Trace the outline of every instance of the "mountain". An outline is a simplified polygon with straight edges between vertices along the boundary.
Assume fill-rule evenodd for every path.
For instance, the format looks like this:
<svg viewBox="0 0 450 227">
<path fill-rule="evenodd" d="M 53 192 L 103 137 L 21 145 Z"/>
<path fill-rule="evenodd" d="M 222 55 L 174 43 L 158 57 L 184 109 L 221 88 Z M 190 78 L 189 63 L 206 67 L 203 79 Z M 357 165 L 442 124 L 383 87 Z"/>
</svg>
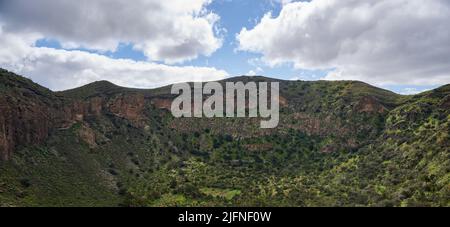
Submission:
<svg viewBox="0 0 450 227">
<path fill-rule="evenodd" d="M 450 206 L 450 159 L 449 154 L 450 84 L 415 96 L 404 96 L 357 81 L 286 81 L 260 77 L 236 77 L 219 82 L 280 81 L 280 125 L 274 129 L 259 129 L 259 119 L 239 118 L 174 118 L 170 112 L 171 101 L 170 86 L 156 89 L 138 89 L 124 88 L 105 81 L 100 81 L 67 91 L 53 92 L 29 80 L 5 70 L 0 70 L 0 192 L 0 206 Z"/>
</svg>

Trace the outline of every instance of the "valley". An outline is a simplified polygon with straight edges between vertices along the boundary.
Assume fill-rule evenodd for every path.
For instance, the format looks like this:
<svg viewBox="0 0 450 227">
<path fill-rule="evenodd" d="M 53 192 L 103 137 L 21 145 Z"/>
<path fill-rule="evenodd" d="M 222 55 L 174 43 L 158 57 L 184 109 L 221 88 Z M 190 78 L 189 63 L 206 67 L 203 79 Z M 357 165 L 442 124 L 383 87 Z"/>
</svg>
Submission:
<svg viewBox="0 0 450 227">
<path fill-rule="evenodd" d="M 170 86 L 154 89 L 138 89 L 124 88 L 105 81 L 100 81 L 75 89 L 55 93 L 19 75 L 1 69 L 0 77 L 0 206 L 186 206 L 395 206 L 450 206 L 450 84 L 418 95 L 404 96 L 357 81 L 287 81 L 261 77 L 235 77 L 218 82 L 279 82 L 280 102 L 279 126 L 275 128 L 261 129 L 259 118 L 174 118 L 169 109 L 175 96 L 170 93 Z"/>
</svg>

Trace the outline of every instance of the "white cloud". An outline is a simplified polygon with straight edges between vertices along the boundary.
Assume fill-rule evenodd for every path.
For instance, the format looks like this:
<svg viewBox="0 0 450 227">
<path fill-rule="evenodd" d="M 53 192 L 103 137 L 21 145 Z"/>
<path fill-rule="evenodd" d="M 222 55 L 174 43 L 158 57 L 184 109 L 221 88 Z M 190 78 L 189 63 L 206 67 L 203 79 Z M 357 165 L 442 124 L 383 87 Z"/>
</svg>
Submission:
<svg viewBox="0 0 450 227">
<path fill-rule="evenodd" d="M 2 0 L 0 4 L 0 19 L 4 24 L 4 30 L 9 33 L 18 33 L 35 32 L 43 37 L 57 39 L 66 48 L 84 48 L 102 51 L 114 51 L 120 43 L 132 43 L 137 50 L 141 50 L 152 60 L 163 61 L 167 63 L 175 63 L 196 58 L 200 55 L 208 56 L 221 47 L 222 41 L 217 32 L 221 30 L 215 27 L 219 18 L 216 14 L 206 11 L 205 7 L 212 0 L 172 0 L 168 1 L 154 0 L 98 0 L 94 1 L 90 0 Z"/>
<path fill-rule="evenodd" d="M 450 83 L 450 29 L 449 25 L 450 17 L 450 0 L 430 0 L 426 1 L 416 0 L 314 0 L 310 2 L 292 2 L 285 4 L 279 16 L 275 18 L 269 13 L 265 15 L 257 25 L 251 29 L 244 28 L 237 36 L 240 50 L 259 53 L 263 55 L 262 59 L 271 66 L 275 66 L 286 63 L 292 63 L 296 68 L 313 69 L 337 69 L 329 74 L 324 79 L 335 80 L 348 79 L 364 81 L 378 85 L 396 84 L 427 85 Z"/>
<path fill-rule="evenodd" d="M 271 0 L 274 1 L 280 4 L 285 5 L 294 1 L 295 0 Z"/>
<path fill-rule="evenodd" d="M 68 0 L 0 0 L 0 66 L 30 78 L 37 82 L 54 90 L 62 90 L 76 87 L 99 80 L 108 80 L 121 86 L 147 88 L 187 81 L 220 80 L 229 75 L 224 71 L 208 67 L 197 67 L 189 66 L 179 67 L 149 62 L 140 62 L 123 59 L 113 59 L 103 55 L 80 51 L 35 47 L 36 40 L 45 38 L 56 39 L 67 49 L 80 48 L 102 51 L 114 51 L 120 43 L 132 43 L 135 49 L 142 51 L 152 60 L 158 60 L 173 63 L 196 58 L 200 55 L 209 55 L 221 46 L 221 40 L 218 36 L 219 29 L 215 25 L 219 18 L 216 14 L 206 11 L 205 7 L 211 0 L 173 0 L 169 1 L 147 0 L 126 1 L 122 0 L 99 0 L 95 1 L 85 0 L 76 1 Z"/>
<path fill-rule="evenodd" d="M 147 88 L 156 87 L 169 84 L 188 81 L 194 81 L 217 80 L 225 78 L 228 74 L 224 71 L 213 68 L 188 66 L 184 67 L 171 66 L 147 62 L 139 62 L 131 60 L 121 59 L 112 59 L 102 55 L 79 51 L 70 51 L 47 48 L 34 47 L 33 44 L 38 35 L 31 33 L 21 35 L 17 35 L 3 32 L 0 25 L 0 67 L 7 69 L 30 78 L 36 82 L 55 90 L 63 90 L 80 86 L 92 82 L 100 80 L 107 80 L 119 85 L 128 87 Z"/>
<path fill-rule="evenodd" d="M 417 94 L 428 91 L 429 90 L 431 89 L 426 89 L 410 88 L 403 88 L 405 89 L 401 89 L 399 93 L 405 95 L 412 95 Z"/>
<path fill-rule="evenodd" d="M 254 76 L 258 74 L 253 70 L 250 70 L 249 73 L 248 71 L 246 75 L 250 76 Z"/>
<path fill-rule="evenodd" d="M 251 76 L 261 75 L 264 71 L 261 67 L 256 66 L 256 68 L 252 70 L 250 70 L 249 73 L 248 71 L 246 75 Z"/>
</svg>

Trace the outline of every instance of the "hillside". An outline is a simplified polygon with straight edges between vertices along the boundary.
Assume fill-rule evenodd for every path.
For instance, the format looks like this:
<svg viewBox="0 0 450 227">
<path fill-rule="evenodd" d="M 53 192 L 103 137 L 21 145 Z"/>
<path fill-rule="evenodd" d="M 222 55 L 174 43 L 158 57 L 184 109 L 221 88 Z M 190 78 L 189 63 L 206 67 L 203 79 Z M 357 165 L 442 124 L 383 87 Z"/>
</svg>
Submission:
<svg viewBox="0 0 450 227">
<path fill-rule="evenodd" d="M 356 81 L 284 81 L 261 77 L 238 77 L 220 81 L 280 81 L 280 125 L 274 129 L 259 129 L 259 119 L 235 118 L 173 118 L 169 111 L 172 98 L 169 87 L 147 90 L 123 88 L 106 81 L 100 81 L 79 88 L 61 92 L 53 92 L 20 76 L 1 70 L 0 74 L 0 206 L 450 206 L 450 142 L 448 133 L 450 121 L 450 85 L 413 96 L 403 96 Z"/>
</svg>

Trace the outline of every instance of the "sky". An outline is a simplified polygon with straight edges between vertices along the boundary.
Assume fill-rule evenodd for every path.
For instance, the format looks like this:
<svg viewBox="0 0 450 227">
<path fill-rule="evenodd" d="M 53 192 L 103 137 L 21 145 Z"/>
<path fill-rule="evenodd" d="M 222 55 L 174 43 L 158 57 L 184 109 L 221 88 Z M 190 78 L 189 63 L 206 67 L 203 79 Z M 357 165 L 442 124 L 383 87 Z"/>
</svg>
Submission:
<svg viewBox="0 0 450 227">
<path fill-rule="evenodd" d="M 243 75 L 260 75 L 289 80 L 359 80 L 403 94 L 414 94 L 450 83 L 450 0 L 313 0 L 309 1 L 277 0 L 139 0 L 132 1 L 122 0 L 0 0 L 0 67 L 28 77 L 34 81 L 53 90 L 65 90 L 100 80 L 107 80 L 125 87 L 150 88 L 186 81 L 208 81 Z"/>
</svg>

